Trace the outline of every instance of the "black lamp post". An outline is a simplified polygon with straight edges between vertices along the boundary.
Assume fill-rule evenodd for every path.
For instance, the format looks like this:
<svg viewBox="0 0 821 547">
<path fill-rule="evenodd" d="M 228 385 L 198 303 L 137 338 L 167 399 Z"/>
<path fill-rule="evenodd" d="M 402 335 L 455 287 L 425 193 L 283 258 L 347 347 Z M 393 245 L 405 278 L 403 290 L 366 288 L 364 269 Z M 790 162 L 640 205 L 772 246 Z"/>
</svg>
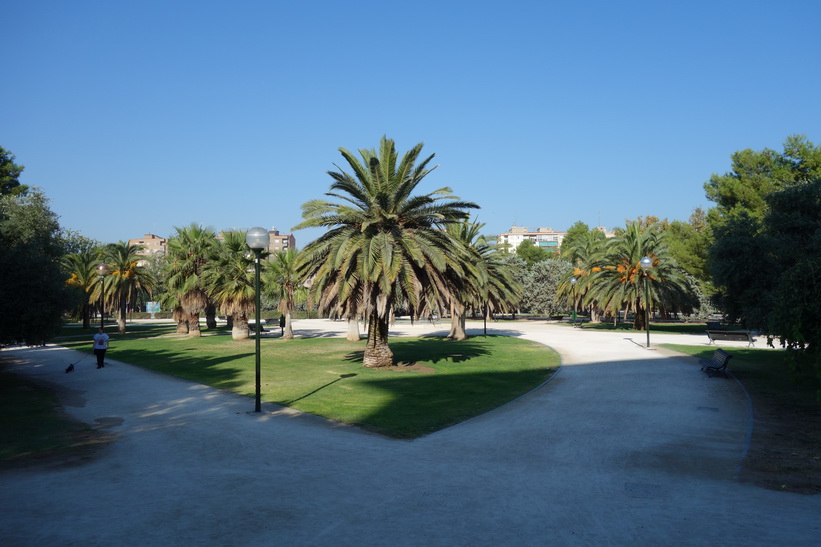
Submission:
<svg viewBox="0 0 821 547">
<path fill-rule="evenodd" d="M 572 277 L 570 280 L 571 285 L 572 301 L 573 306 L 572 311 L 572 322 L 575 324 L 577 318 L 576 311 L 575 289 L 575 285 L 577 281 L 577 277 Z"/>
<path fill-rule="evenodd" d="M 256 386 L 255 412 L 261 412 L 261 376 L 260 353 L 261 324 L 260 315 L 260 256 L 262 251 L 267 248 L 269 241 L 268 231 L 260 227 L 252 227 L 246 234 L 246 242 L 249 247 L 255 254 L 255 334 Z"/>
<path fill-rule="evenodd" d="M 645 297 L 645 306 L 647 341 L 647 347 L 650 348 L 650 334 L 649 315 L 650 311 L 649 290 L 649 270 L 652 266 L 652 259 L 646 256 L 641 259 L 640 264 L 641 267 L 644 271 Z"/>
<path fill-rule="evenodd" d="M 97 275 L 99 276 L 100 284 L 100 329 L 104 328 L 104 280 L 110 269 L 108 265 L 104 263 L 100 263 L 96 268 Z"/>
</svg>

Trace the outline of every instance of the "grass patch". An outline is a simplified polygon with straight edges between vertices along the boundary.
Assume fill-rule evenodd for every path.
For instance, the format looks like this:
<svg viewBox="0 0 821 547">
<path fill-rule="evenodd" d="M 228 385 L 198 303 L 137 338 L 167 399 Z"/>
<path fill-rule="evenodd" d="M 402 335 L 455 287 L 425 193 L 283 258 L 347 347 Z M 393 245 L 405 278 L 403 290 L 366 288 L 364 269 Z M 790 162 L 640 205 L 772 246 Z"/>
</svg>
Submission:
<svg viewBox="0 0 821 547">
<path fill-rule="evenodd" d="M 261 343 L 262 399 L 394 437 L 411 438 L 442 429 L 493 409 L 518 397 L 546 381 L 559 365 L 559 356 L 547 347 L 533 342 L 502 336 L 476 336 L 460 343 L 434 337 L 394 338 L 389 342 L 398 365 L 387 369 L 368 369 L 361 365 L 365 342 L 352 343 L 340 338 L 308 338 L 285 341 L 279 338 L 262 338 Z M 255 340 L 234 341 L 230 336 L 207 336 L 191 338 L 171 334 L 152 338 L 112 335 L 111 348 L 106 357 L 252 397 L 255 393 Z M 85 350 L 89 342 L 67 340 L 63 345 Z"/>
<path fill-rule="evenodd" d="M 773 489 L 807 493 L 821 493 L 821 405 L 818 400 L 821 381 L 810 367 L 794 372 L 788 364 L 786 351 L 748 348 L 732 348 L 727 350 L 734 356 L 727 367 L 747 390 L 752 400 L 755 423 L 750 451 L 743 472 L 745 478 L 751 482 Z M 702 347 L 664 344 L 663 347 L 700 358 L 710 359 L 715 349 Z"/>
<path fill-rule="evenodd" d="M 27 379 L 4 371 L 0 371 L 0 437 L 3 441 L 0 445 L 0 460 L 3 468 L 39 463 L 70 463 L 78 458 L 85 459 L 92 456 L 92 450 L 107 439 L 85 424 L 72 420 L 60 411 L 59 401 L 54 391 L 47 386 L 40 385 Z"/>
<path fill-rule="evenodd" d="M 116 323 L 107 323 L 105 327 L 106 333 L 113 338 L 120 338 L 125 339 L 145 337 L 153 337 L 175 333 L 176 325 L 169 323 L 148 323 L 142 324 L 128 323 L 126 327 L 126 334 L 120 335 L 117 331 L 118 327 Z M 76 347 L 77 343 L 91 345 L 92 336 L 98 332 L 99 323 L 86 329 L 76 324 L 68 324 L 63 326 L 57 336 L 51 342 L 66 346 L 71 345 Z M 203 329 L 203 332 L 222 332 L 231 331 L 224 326 L 218 327 L 216 331 Z"/>
</svg>

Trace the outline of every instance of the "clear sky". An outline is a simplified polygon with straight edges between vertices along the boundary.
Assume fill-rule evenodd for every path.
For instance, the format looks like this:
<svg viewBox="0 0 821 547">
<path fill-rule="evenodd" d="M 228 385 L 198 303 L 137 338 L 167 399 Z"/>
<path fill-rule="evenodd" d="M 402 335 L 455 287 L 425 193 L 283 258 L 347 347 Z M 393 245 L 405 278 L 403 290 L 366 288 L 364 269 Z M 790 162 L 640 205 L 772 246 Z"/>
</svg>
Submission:
<svg viewBox="0 0 821 547">
<path fill-rule="evenodd" d="M 418 189 L 425 192 L 449 185 L 457 196 L 482 206 L 476 214 L 488 234 L 501 233 L 513 225 L 565 230 L 577 221 L 611 228 L 643 215 L 686 221 L 694 207 L 709 208 L 702 186 L 712 174 L 730 171 L 730 154 L 743 148 L 780 150 L 787 135 L 804 134 L 817 145 L 821 138 L 821 4 L 817 0 L 603 1 L 304 1 L 4 0 L 3 8 L 0 142 L 25 168 L 21 181 L 44 190 L 63 227 L 107 243 L 153 234 L 165 236 L 192 222 L 221 229 L 261 226 L 288 232 L 301 221 L 301 204 L 324 195 L 332 179 L 325 173 L 343 163 L 337 148 L 375 148 L 383 134 L 395 140 L 401 153 L 421 141 L 439 166 Z M 307 230 L 294 232 L 300 248 L 320 234 Z"/>
</svg>

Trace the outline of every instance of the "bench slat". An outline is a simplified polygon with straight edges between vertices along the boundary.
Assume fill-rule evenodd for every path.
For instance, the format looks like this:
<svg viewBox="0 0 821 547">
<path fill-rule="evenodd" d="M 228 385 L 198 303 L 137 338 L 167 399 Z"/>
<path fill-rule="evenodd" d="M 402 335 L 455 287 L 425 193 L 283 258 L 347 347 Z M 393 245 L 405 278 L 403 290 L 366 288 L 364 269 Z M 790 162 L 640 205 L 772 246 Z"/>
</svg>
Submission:
<svg viewBox="0 0 821 547">
<path fill-rule="evenodd" d="M 727 365 L 732 356 L 732 355 L 721 349 L 717 349 L 710 360 L 699 359 L 699 363 L 702 365 L 701 370 L 707 372 L 709 376 L 713 376 L 715 374 L 720 373 L 727 377 L 726 371 Z"/>
<path fill-rule="evenodd" d="M 740 341 L 748 341 L 748 347 L 753 346 L 756 341 L 751 332 L 745 331 L 735 331 L 707 330 L 706 332 L 710 341 L 709 341 L 708 345 L 712 345 L 717 340 Z"/>
</svg>

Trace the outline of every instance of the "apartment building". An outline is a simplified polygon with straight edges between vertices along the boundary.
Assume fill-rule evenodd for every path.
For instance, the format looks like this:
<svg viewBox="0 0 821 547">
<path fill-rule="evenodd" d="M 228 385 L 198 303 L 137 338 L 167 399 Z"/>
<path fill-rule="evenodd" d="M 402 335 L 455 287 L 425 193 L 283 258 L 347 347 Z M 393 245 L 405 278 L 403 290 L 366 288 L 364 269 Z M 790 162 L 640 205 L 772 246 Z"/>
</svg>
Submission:
<svg viewBox="0 0 821 547">
<path fill-rule="evenodd" d="M 282 234 L 275 228 L 268 231 L 269 240 L 268 251 L 272 253 L 284 250 L 292 249 L 296 249 L 296 244 L 295 237 L 291 234 Z"/>
<path fill-rule="evenodd" d="M 130 239 L 128 242 L 129 245 L 142 247 L 142 250 L 137 253 L 144 256 L 150 256 L 157 253 L 164 253 L 167 248 L 167 239 L 153 234 L 145 234 L 142 238 L 136 239 Z"/>
<path fill-rule="evenodd" d="M 552 228 L 542 227 L 533 229 L 525 227 L 512 226 L 508 232 L 501 234 L 497 236 L 497 242 L 501 248 L 505 248 L 512 252 L 517 248 L 520 243 L 527 239 L 531 241 L 537 246 L 553 252 L 558 252 L 566 232 L 557 231 Z"/>
</svg>

